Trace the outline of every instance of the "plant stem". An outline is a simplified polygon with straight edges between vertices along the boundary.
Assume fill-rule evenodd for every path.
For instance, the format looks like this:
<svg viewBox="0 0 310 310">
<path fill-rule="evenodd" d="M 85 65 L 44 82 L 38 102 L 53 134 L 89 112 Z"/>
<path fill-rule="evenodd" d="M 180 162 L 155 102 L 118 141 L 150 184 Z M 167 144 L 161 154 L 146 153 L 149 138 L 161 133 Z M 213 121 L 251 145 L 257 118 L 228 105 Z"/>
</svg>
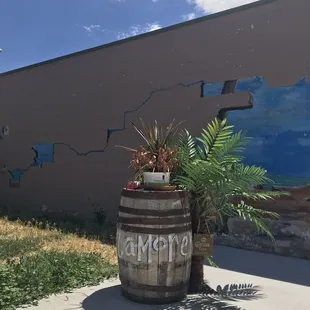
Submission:
<svg viewBox="0 0 310 310">
<path fill-rule="evenodd" d="M 189 288 L 189 289 L 188 293 L 193 294 L 201 292 L 202 287 L 204 282 L 204 275 L 203 271 L 204 261 L 204 257 L 202 256 L 192 256 L 191 269 Z M 200 225 L 199 210 L 199 206 L 197 202 L 196 202 L 194 207 L 192 209 L 191 215 L 193 235 L 200 232 L 202 230 L 203 226 L 204 225 Z"/>
<path fill-rule="evenodd" d="M 204 293 L 206 290 L 213 291 L 204 281 L 204 268 L 205 256 L 196 256 L 192 255 L 191 269 L 188 294 L 195 294 Z M 205 217 L 200 215 L 201 214 L 199 204 L 197 200 L 195 205 L 192 209 L 191 216 L 192 226 L 193 238 L 195 234 L 212 234 L 212 231 L 214 231 L 214 225 L 211 226 L 209 230 L 208 224 Z"/>
</svg>

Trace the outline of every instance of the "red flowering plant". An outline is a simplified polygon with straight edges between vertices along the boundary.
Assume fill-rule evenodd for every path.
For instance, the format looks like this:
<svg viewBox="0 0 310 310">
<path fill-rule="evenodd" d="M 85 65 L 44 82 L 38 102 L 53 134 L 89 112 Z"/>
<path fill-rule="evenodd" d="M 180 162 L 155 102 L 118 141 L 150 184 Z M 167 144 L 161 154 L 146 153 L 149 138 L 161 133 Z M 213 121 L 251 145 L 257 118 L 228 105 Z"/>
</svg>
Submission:
<svg viewBox="0 0 310 310">
<path fill-rule="evenodd" d="M 155 120 L 153 124 L 146 125 L 141 118 L 141 129 L 139 128 L 133 123 L 132 124 L 137 133 L 140 135 L 146 144 L 145 146 L 141 146 L 137 149 L 134 149 L 123 146 L 116 145 L 116 147 L 120 147 L 133 153 L 130 165 L 136 172 L 136 177 L 140 176 L 144 172 L 173 172 L 178 166 L 177 150 L 178 150 L 177 146 L 175 142 L 175 137 L 181 123 L 174 125 L 175 119 L 170 123 L 166 129 L 160 128 L 156 120 Z"/>
<path fill-rule="evenodd" d="M 168 147 L 164 148 L 160 147 L 157 154 L 151 154 L 145 147 L 141 146 L 133 153 L 131 161 L 129 165 L 137 171 L 150 172 L 170 172 L 174 170 L 174 169 L 178 167 L 178 160 L 176 156 L 177 154 L 177 147 L 175 146 L 171 149 Z"/>
</svg>

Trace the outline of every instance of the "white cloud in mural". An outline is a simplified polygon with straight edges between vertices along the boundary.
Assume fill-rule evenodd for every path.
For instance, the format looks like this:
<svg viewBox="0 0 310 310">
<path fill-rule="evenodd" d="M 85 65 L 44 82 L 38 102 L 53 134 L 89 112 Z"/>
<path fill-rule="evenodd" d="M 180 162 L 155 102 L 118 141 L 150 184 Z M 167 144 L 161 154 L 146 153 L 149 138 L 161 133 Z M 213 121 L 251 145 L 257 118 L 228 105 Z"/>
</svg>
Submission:
<svg viewBox="0 0 310 310">
<path fill-rule="evenodd" d="M 183 21 L 188 21 L 196 18 L 196 13 L 194 12 L 190 12 L 192 13 L 185 14 L 184 13 L 181 17 Z"/>
<path fill-rule="evenodd" d="M 132 25 L 129 29 L 128 31 L 123 32 L 119 32 L 117 35 L 117 39 L 120 40 L 125 38 L 135 36 L 144 33 L 154 31 L 160 29 L 161 29 L 161 25 L 159 23 L 155 22 L 156 23 L 148 23 L 144 25 Z"/>
<path fill-rule="evenodd" d="M 199 10 L 203 11 L 205 13 L 214 13 L 230 9 L 236 7 L 255 2 L 257 2 L 257 0 L 187 0 L 187 2 L 191 5 L 195 5 L 195 7 Z"/>
</svg>

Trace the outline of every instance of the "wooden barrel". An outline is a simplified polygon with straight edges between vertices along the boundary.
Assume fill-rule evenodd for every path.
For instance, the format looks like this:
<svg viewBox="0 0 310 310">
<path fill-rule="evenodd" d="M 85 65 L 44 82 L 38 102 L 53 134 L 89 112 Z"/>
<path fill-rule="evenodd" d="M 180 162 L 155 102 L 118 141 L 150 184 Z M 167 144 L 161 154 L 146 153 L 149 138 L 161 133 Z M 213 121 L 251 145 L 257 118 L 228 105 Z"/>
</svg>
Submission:
<svg viewBox="0 0 310 310">
<path fill-rule="evenodd" d="M 192 250 L 192 239 L 191 220 L 188 198 L 186 191 L 159 192 L 123 189 L 118 213 L 117 230 L 117 246 L 119 269 L 119 275 L 122 286 L 122 292 L 124 296 L 133 301 L 150 304 L 163 304 L 181 300 L 187 295 L 190 274 Z"/>
</svg>

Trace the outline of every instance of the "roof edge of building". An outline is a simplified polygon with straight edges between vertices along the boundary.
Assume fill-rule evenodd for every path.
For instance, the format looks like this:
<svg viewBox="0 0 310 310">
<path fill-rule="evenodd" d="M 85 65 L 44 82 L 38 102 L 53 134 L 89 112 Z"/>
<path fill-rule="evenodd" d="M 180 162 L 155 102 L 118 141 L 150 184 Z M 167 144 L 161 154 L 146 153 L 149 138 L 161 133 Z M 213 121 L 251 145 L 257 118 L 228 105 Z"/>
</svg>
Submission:
<svg viewBox="0 0 310 310">
<path fill-rule="evenodd" d="M 91 52 L 121 44 L 146 37 L 152 36 L 172 30 L 180 28 L 186 26 L 210 20 L 242 11 L 258 6 L 264 5 L 273 2 L 280 0 L 261 0 L 241 6 L 237 7 L 227 10 L 212 14 L 188 21 L 187 21 L 156 30 L 120 40 L 111 42 L 106 44 L 75 52 L 68 54 L 37 63 L 0 73 L 0 77 L 26 70 L 30 69 L 47 64 L 53 63 L 64 59 L 69 58 L 76 56 L 85 54 Z"/>
</svg>

